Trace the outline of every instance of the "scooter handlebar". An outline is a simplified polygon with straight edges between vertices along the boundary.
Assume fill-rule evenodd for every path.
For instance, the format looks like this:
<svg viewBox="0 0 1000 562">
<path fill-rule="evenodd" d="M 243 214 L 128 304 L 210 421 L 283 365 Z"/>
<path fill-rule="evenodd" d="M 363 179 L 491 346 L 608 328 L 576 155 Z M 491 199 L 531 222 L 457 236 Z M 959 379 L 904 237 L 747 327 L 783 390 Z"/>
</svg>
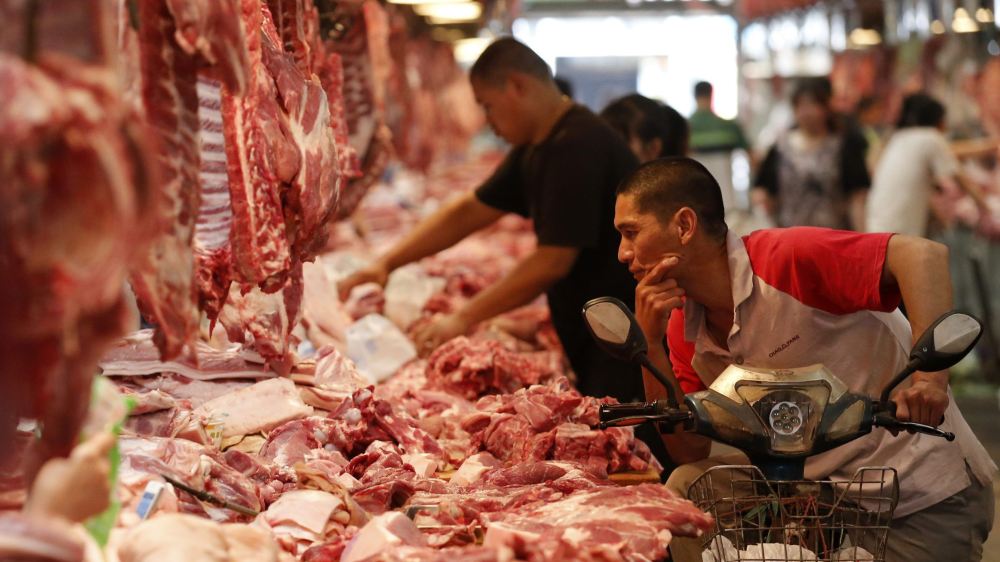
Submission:
<svg viewBox="0 0 1000 562">
<path fill-rule="evenodd" d="M 944 438 L 950 442 L 955 440 L 955 433 L 944 431 L 932 426 L 918 423 L 898 420 L 892 415 L 886 412 L 875 414 L 873 422 L 874 427 L 880 427 L 891 430 L 898 430 L 916 432 Z"/>
<path fill-rule="evenodd" d="M 599 428 L 604 429 L 611 427 L 616 427 L 638 425 L 646 422 L 663 423 L 678 423 L 691 419 L 691 413 L 686 410 L 670 407 L 666 399 L 653 402 L 614 404 L 601 405 L 599 409 Z"/>
</svg>

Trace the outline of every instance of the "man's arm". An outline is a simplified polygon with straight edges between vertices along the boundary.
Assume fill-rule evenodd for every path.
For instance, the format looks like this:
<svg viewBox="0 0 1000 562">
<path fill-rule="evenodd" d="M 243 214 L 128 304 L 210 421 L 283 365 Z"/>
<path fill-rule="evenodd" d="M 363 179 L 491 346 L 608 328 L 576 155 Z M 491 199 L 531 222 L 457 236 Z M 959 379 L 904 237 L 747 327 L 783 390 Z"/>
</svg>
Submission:
<svg viewBox="0 0 1000 562">
<path fill-rule="evenodd" d="M 672 460 L 679 465 L 695 462 L 709 457 L 711 447 L 711 440 L 704 436 L 688 432 L 678 432 L 661 434 L 661 438 Z M 682 402 L 685 394 L 678 384 L 661 339 L 657 342 L 648 342 L 649 348 L 649 360 L 672 382 L 678 401 Z M 668 394 L 660 382 L 647 369 L 643 367 L 643 381 L 646 400 L 651 401 L 666 399 Z"/>
<path fill-rule="evenodd" d="M 647 340 L 648 356 L 652 364 L 663 373 L 671 384 L 678 401 L 682 400 L 685 394 L 679 384 L 662 341 L 666 333 L 670 314 L 673 309 L 682 306 L 683 290 L 678 287 L 674 279 L 667 277 L 671 268 L 677 264 L 677 258 L 668 258 L 653 268 L 639 283 L 636 290 L 636 318 Z M 706 437 L 684 431 L 673 434 L 662 434 L 661 438 L 672 460 L 679 464 L 691 463 L 709 457 L 712 441 Z M 643 368 L 643 384 L 647 401 L 667 399 L 667 391 L 648 369 Z"/>
<path fill-rule="evenodd" d="M 420 353 L 429 352 L 449 339 L 464 334 L 478 323 L 528 303 L 536 298 L 569 273 L 575 262 L 580 250 L 573 247 L 539 246 L 533 253 L 520 261 L 510 273 L 497 283 L 483 290 L 467 303 L 463 309 L 438 319 L 417 332 L 414 339 Z"/>
<path fill-rule="evenodd" d="M 886 287 L 897 286 L 904 302 L 911 327 L 913 342 L 940 316 L 953 308 L 947 246 L 918 237 L 895 235 L 889 239 L 881 283 Z M 907 420 L 934 426 L 939 424 L 949 401 L 947 391 L 949 375 L 947 371 L 930 373 L 918 371 L 911 376 L 912 385 L 895 393 L 894 399 L 897 404 L 897 418 Z"/>
<path fill-rule="evenodd" d="M 505 213 L 479 201 L 472 191 L 448 203 L 420 223 L 388 252 L 368 267 L 350 276 L 338 284 L 338 291 L 342 300 L 346 299 L 353 287 L 368 282 L 375 282 L 381 285 L 385 284 L 388 274 L 399 267 L 431 255 L 450 247 L 474 232 L 494 223 Z"/>
</svg>

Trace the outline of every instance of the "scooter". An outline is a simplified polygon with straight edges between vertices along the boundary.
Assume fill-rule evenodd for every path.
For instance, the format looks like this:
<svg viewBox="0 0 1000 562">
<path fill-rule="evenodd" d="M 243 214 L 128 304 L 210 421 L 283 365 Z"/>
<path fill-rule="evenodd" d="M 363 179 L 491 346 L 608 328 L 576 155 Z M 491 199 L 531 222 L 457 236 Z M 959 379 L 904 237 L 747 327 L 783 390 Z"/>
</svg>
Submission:
<svg viewBox="0 0 1000 562">
<path fill-rule="evenodd" d="M 604 351 L 621 360 L 642 365 L 667 389 L 667 399 L 653 402 L 604 405 L 600 410 L 601 428 L 654 423 L 661 432 L 688 431 L 706 436 L 744 451 L 770 480 L 802 479 L 805 459 L 857 439 L 880 427 L 895 431 L 912 431 L 954 440 L 955 435 L 924 424 L 898 420 L 895 416 L 896 404 L 889 399 L 890 393 L 914 371 L 939 371 L 956 364 L 974 347 L 982 333 L 982 326 L 975 317 L 951 311 L 937 319 L 920 338 L 910 352 L 908 364 L 888 383 L 878 399 L 849 391 L 838 378 L 821 364 L 794 369 L 764 369 L 734 365 L 727 368 L 708 389 L 685 395 L 683 405 L 679 404 L 669 380 L 649 361 L 646 340 L 634 316 L 625 304 L 615 298 L 603 297 L 586 302 L 583 313 L 588 329 Z"/>
<path fill-rule="evenodd" d="M 722 498 L 709 473 L 690 487 L 689 498 L 717 518 L 718 528 L 706 544 L 726 538 L 728 546 L 775 540 L 785 545 L 787 560 L 803 559 L 787 552 L 789 529 L 813 528 L 808 541 L 798 540 L 799 547 L 808 542 L 812 553 L 830 553 L 829 543 L 841 544 L 844 536 L 852 535 L 856 545 L 863 531 L 874 534 L 874 561 L 883 555 L 888 526 L 899 494 L 894 470 L 888 467 L 861 468 L 851 482 L 816 482 L 802 480 L 806 459 L 871 433 L 874 428 L 922 433 L 954 441 L 955 435 L 927 425 L 897 419 L 890 393 L 914 371 L 939 371 L 954 365 L 973 349 L 982 334 L 982 324 L 972 316 L 955 312 L 945 313 L 931 325 L 912 348 L 907 365 L 889 381 L 878 398 L 849 391 L 844 383 L 821 364 L 794 369 L 765 369 L 732 364 L 705 390 L 687 394 L 679 404 L 672 385 L 648 358 L 646 339 L 628 306 L 616 299 L 606 297 L 590 301 L 582 308 L 586 326 L 603 350 L 616 358 L 645 367 L 666 389 L 667 399 L 652 402 L 603 405 L 600 409 L 600 428 L 654 423 L 662 434 L 683 431 L 700 434 L 745 452 L 752 466 L 716 467 L 729 472 L 726 481 L 738 480 Z M 841 492 L 839 496 L 824 502 L 819 499 L 821 485 Z M 876 481 L 876 493 L 869 492 Z"/>
</svg>

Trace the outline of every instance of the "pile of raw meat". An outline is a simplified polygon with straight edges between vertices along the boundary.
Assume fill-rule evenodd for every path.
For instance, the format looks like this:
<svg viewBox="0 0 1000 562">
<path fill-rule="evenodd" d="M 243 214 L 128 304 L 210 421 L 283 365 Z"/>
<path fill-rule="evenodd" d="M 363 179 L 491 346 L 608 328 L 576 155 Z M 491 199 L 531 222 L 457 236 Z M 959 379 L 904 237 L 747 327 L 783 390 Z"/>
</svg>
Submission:
<svg viewBox="0 0 1000 562">
<path fill-rule="evenodd" d="M 287 372 L 297 360 L 294 353 L 301 338 L 292 333 L 302 313 L 303 266 L 324 249 L 330 220 L 350 215 L 395 155 L 412 168 L 426 170 L 430 161 L 461 150 L 483 121 L 449 46 L 410 32 L 400 8 L 369 0 L 0 0 L 5 27 L 0 40 L 0 73 L 4 103 L 0 111 L 0 168 L 4 177 L 0 215 L 0 298 L 7 312 L 0 324 L 3 371 L 25 374 L 0 380 L 0 449 L 20 448 L 14 429 L 21 418 L 42 420 L 48 431 L 36 451 L 37 461 L 67 453 L 78 433 L 95 364 L 107 344 L 139 323 L 130 295 L 134 292 L 145 319 L 152 323 L 159 359 L 194 362 L 198 343 L 219 324 L 227 338 L 257 352 L 272 371 Z M 16 470 L 22 455 L 0 457 L 0 481 Z"/>
<path fill-rule="evenodd" d="M 100 365 L 138 405 L 124 426 L 120 488 L 124 506 L 111 547 L 156 532 L 155 521 L 175 512 L 224 523 L 216 534 L 224 539 L 229 525 L 245 525 L 270 537 L 278 555 L 304 560 L 663 560 L 671 535 L 696 536 L 710 527 L 711 518 L 656 483 L 621 488 L 608 476 L 621 472 L 648 472 L 654 482 L 657 467 L 648 450 L 627 428 L 595 429 L 600 400 L 582 396 L 573 389 L 542 301 L 510 314 L 466 337 L 455 338 L 423 359 L 406 353 L 390 375 L 380 378 L 352 360 L 354 331 L 374 318 L 382 318 L 392 330 L 371 333 L 367 344 L 381 346 L 427 319 L 446 303 L 455 307 L 500 275 L 531 247 L 529 225 L 511 219 L 404 274 L 409 296 L 422 295 L 422 306 L 411 314 L 395 306 L 397 285 L 367 289 L 340 304 L 333 280 L 374 251 L 357 231 L 376 241 L 400 236 L 421 211 L 407 201 L 416 182 L 418 197 L 426 200 L 428 187 L 447 192 L 434 172 L 422 181 L 378 185 L 360 208 L 348 232 L 336 228 L 337 249 L 307 266 L 306 282 L 305 320 L 299 325 L 305 343 L 288 377 L 277 377 L 262 365 L 262 359 L 237 346 L 222 348 L 199 344 L 199 364 L 158 362 L 151 335 L 144 331 L 121 342 Z M 141 491 L 163 473 L 260 515 L 247 515 L 200 500 L 169 486 L 154 520 L 141 524 L 134 513 Z M 448 184 L 452 193 L 468 187 L 489 170 L 490 161 L 470 164 Z M 220 447 L 204 431 L 205 420 L 223 420 Z M 308 324 L 313 315 L 342 322 L 340 329 Z M 312 293 L 325 295 L 318 310 L 310 310 Z M 174 515 L 177 525 L 195 523 Z"/>
</svg>

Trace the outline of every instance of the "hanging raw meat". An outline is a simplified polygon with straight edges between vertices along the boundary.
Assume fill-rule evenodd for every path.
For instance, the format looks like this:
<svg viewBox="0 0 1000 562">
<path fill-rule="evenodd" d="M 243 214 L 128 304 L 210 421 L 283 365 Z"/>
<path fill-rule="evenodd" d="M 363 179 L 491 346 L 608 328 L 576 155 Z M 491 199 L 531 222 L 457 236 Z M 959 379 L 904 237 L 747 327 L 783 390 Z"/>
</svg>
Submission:
<svg viewBox="0 0 1000 562">
<path fill-rule="evenodd" d="M 328 10 L 321 10 L 322 21 L 331 22 L 333 36 L 325 41 L 327 53 L 340 55 L 343 72 L 343 97 L 350 144 L 358 154 L 360 166 L 357 177 L 353 173 L 343 191 L 337 217 L 342 218 L 350 215 L 373 184 L 381 177 L 391 153 L 391 133 L 386 125 L 385 110 L 387 82 L 392 72 L 392 62 L 388 44 L 389 34 L 388 19 L 384 9 L 374 0 L 344 0 L 336 2 L 319 3 L 322 8 L 326 3 Z M 330 62 L 331 68 L 324 82 L 328 90 L 336 85 L 336 62 Z"/>
<path fill-rule="evenodd" d="M 31 18 L 20 2 L 0 2 L 0 11 L 19 18 L 5 22 L 5 35 L 25 41 L 19 47 L 5 43 L 0 59 L 0 178 L 0 305 L 5 311 L 0 317 L 0 465 L 0 487 L 17 486 L 24 450 L 13 445 L 19 418 L 38 419 L 43 431 L 29 453 L 31 469 L 53 455 L 66 455 L 74 443 L 86 412 L 95 365 L 106 346 L 126 329 L 127 312 L 123 298 L 127 271 L 148 236 L 157 185 L 156 171 L 150 169 L 145 130 L 122 100 L 113 57 L 115 11 L 106 1 L 45 2 Z"/>
</svg>

